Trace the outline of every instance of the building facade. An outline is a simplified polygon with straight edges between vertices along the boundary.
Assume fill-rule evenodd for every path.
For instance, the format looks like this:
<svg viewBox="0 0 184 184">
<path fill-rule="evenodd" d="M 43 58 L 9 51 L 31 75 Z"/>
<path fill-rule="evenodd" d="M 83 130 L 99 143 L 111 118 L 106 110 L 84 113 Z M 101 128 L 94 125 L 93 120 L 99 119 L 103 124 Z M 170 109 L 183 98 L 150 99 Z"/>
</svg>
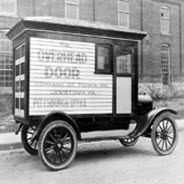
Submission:
<svg viewBox="0 0 184 184">
<path fill-rule="evenodd" d="M 49 16 L 92 21 L 96 21 L 124 27 L 126 29 L 135 29 L 148 32 L 148 34 L 144 41 L 139 44 L 140 49 L 139 58 L 139 71 L 140 81 L 145 82 L 156 82 L 161 83 L 164 85 L 169 85 L 175 82 L 181 82 L 184 75 L 184 0 L 107 0 L 39 0 L 0 0 L 0 93 L 11 93 L 12 79 L 12 49 L 11 42 L 6 38 L 6 33 L 21 17 L 32 16 Z"/>
</svg>

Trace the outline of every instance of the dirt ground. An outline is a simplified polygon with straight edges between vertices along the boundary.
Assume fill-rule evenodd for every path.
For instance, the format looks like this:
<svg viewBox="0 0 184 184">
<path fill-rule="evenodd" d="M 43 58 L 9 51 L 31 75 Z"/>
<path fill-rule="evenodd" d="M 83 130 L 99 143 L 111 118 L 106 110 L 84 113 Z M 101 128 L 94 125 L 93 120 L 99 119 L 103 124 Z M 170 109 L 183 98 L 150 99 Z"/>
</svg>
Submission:
<svg viewBox="0 0 184 184">
<path fill-rule="evenodd" d="M 0 152 L 0 183 L 5 184 L 38 184 L 56 184 L 60 183 L 65 184 L 128 184 L 168 184 L 172 183 L 179 184 L 183 183 L 184 179 L 183 169 L 184 163 L 184 156 L 183 158 L 184 148 L 183 144 L 184 140 L 184 132 L 179 132 L 179 141 L 175 151 L 170 156 L 158 156 L 153 149 L 150 139 L 146 138 L 141 138 L 135 146 L 130 148 L 125 148 L 117 141 L 108 141 L 84 144 L 79 145 L 78 155 L 71 166 L 64 170 L 55 172 L 48 171 L 42 164 L 38 156 L 30 156 L 23 150 Z"/>
</svg>

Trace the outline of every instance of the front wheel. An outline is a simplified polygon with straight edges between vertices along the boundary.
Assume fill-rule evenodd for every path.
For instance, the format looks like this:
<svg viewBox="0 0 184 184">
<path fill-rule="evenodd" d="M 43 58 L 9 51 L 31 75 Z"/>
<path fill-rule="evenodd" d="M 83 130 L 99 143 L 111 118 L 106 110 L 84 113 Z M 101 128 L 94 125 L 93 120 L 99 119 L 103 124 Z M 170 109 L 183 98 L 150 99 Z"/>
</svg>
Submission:
<svg viewBox="0 0 184 184">
<path fill-rule="evenodd" d="M 164 113 L 156 118 L 154 122 L 152 127 L 151 138 L 153 146 L 158 155 L 166 155 L 171 154 L 174 150 L 177 144 L 178 140 L 178 131 L 177 126 L 174 120 L 170 115 L 171 114 Z"/>
<path fill-rule="evenodd" d="M 66 122 L 61 120 L 57 120 L 50 123 L 43 129 L 43 130 L 40 136 L 38 145 L 39 147 L 38 151 L 41 159 L 44 165 L 48 168 L 52 170 L 60 170 L 66 168 L 74 159 L 76 155 L 77 151 L 77 144 L 78 142 L 75 130 L 74 131 L 73 127 Z"/>
<path fill-rule="evenodd" d="M 130 146 L 134 146 L 138 141 L 139 137 L 134 137 L 136 138 L 133 137 L 131 138 L 127 138 L 121 139 L 119 140 L 122 145 L 127 147 Z"/>
</svg>

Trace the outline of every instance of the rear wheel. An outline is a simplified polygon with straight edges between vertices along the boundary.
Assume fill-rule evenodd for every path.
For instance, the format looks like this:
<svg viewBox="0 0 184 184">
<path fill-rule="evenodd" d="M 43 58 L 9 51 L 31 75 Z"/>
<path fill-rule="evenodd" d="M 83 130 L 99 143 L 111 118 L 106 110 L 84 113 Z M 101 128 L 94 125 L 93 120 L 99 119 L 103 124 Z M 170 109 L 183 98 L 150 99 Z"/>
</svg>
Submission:
<svg viewBox="0 0 184 184">
<path fill-rule="evenodd" d="M 29 154 L 34 155 L 38 155 L 38 144 L 37 146 L 38 141 L 36 140 L 32 141 L 32 137 L 36 129 L 36 126 L 31 126 L 23 125 L 21 133 L 21 140 L 24 148 Z"/>
<path fill-rule="evenodd" d="M 166 155 L 171 154 L 174 150 L 177 144 L 178 138 L 178 130 L 176 124 L 174 120 L 170 115 L 170 114 L 165 113 L 156 118 L 156 119 L 152 127 L 151 138 L 153 146 L 158 155 Z"/>
<path fill-rule="evenodd" d="M 39 155 L 44 165 L 48 168 L 52 170 L 58 170 L 66 168 L 74 159 L 76 155 L 77 151 L 77 144 L 78 142 L 76 134 L 72 126 L 70 125 L 66 122 L 59 120 L 57 120 L 53 122 L 48 124 L 43 130 L 40 136 L 39 141 Z"/>
<path fill-rule="evenodd" d="M 134 137 L 130 138 L 126 138 L 118 140 L 122 143 L 121 144 L 128 147 L 129 146 L 134 146 L 138 141 L 139 137 L 134 138 Z"/>
</svg>

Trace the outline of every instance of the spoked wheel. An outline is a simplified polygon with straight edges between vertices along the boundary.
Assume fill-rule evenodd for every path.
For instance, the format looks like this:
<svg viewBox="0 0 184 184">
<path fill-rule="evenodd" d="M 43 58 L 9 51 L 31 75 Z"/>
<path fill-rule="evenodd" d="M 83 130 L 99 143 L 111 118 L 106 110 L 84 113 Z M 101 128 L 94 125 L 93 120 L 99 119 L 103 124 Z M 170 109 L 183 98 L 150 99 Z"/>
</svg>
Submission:
<svg viewBox="0 0 184 184">
<path fill-rule="evenodd" d="M 23 125 L 21 133 L 21 140 L 24 148 L 29 154 L 34 155 L 38 155 L 38 144 L 37 146 L 38 141 L 37 140 L 31 141 L 31 139 L 36 129 L 36 126 L 31 126 Z"/>
<path fill-rule="evenodd" d="M 173 118 L 169 116 L 167 115 L 169 114 L 164 113 L 164 114 L 158 117 L 155 121 L 152 128 L 151 137 L 152 143 L 155 150 L 159 155 L 166 155 L 171 154 L 174 150 L 177 144 L 178 138 L 178 130 L 175 122 Z"/>
<path fill-rule="evenodd" d="M 138 141 L 139 137 L 134 138 L 134 137 L 130 138 L 126 138 L 118 140 L 122 143 L 121 144 L 128 147 L 129 146 L 134 146 Z"/>
<path fill-rule="evenodd" d="M 48 168 L 52 170 L 58 170 L 66 168 L 74 159 L 76 155 L 77 151 L 77 145 L 78 141 L 74 129 L 66 122 L 59 120 L 57 120 L 47 125 L 43 130 L 43 131 L 40 136 L 39 141 L 39 155 L 44 165 Z"/>
</svg>

